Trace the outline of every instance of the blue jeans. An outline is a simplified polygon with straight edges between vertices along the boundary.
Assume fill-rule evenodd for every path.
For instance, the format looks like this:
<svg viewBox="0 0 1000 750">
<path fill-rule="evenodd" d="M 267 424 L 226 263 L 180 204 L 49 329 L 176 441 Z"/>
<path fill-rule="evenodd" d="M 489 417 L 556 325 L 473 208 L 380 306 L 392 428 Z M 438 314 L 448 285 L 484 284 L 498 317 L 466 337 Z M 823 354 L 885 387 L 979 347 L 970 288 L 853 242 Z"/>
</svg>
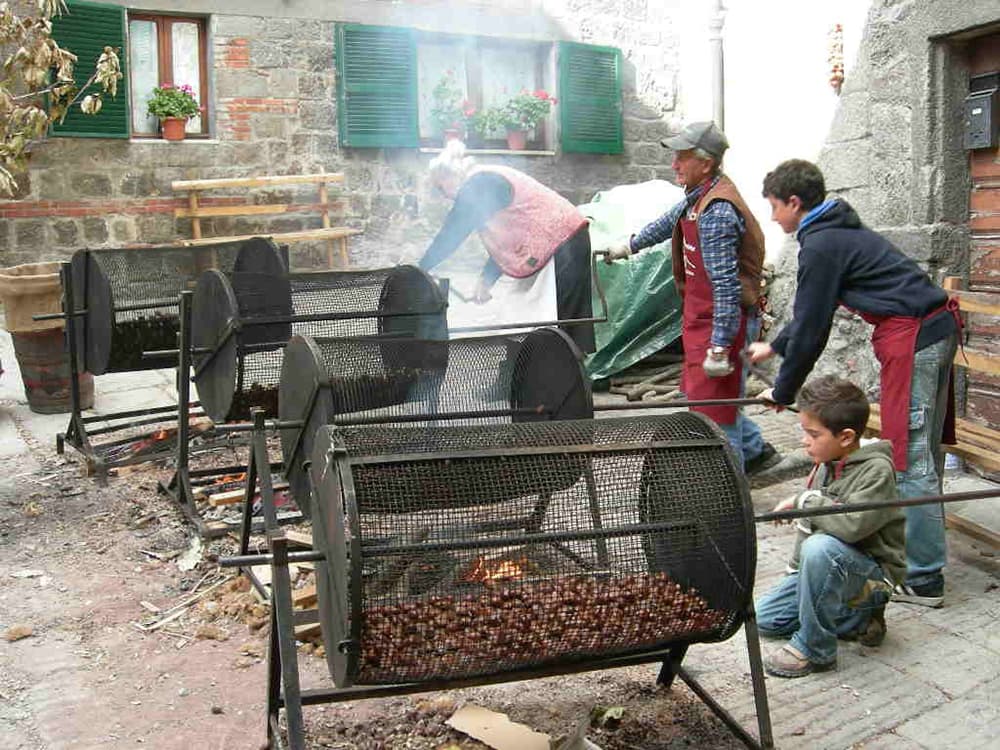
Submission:
<svg viewBox="0 0 1000 750">
<path fill-rule="evenodd" d="M 872 610 L 885 605 L 890 596 L 881 567 L 872 557 L 830 535 L 815 533 L 802 544 L 799 571 L 788 575 L 756 601 L 757 624 L 761 634 L 771 636 L 791 636 L 790 644 L 815 664 L 828 664 L 836 660 L 837 637 L 861 630 L 868 624 Z M 866 583 L 869 579 L 876 584 L 866 589 Z"/>
<path fill-rule="evenodd" d="M 941 494 L 944 456 L 940 446 L 947 405 L 949 376 L 957 347 L 957 333 L 915 353 L 911 389 L 907 460 L 907 470 L 897 473 L 897 486 L 901 499 Z M 943 585 L 943 571 L 946 561 L 946 547 L 943 505 L 935 504 L 905 508 L 907 573 L 906 583 L 912 586 Z"/>
<path fill-rule="evenodd" d="M 754 422 L 743 415 L 742 408 L 738 408 L 736 422 L 729 425 L 719 425 L 727 437 L 736 457 L 741 472 L 746 462 L 758 456 L 763 452 L 765 443 L 759 426 Z M 746 343 L 753 342 L 758 339 L 761 324 L 759 316 L 752 315 L 747 318 L 746 333 Z M 741 380 L 739 397 L 744 398 L 746 391 L 747 367 L 744 365 Z"/>
</svg>

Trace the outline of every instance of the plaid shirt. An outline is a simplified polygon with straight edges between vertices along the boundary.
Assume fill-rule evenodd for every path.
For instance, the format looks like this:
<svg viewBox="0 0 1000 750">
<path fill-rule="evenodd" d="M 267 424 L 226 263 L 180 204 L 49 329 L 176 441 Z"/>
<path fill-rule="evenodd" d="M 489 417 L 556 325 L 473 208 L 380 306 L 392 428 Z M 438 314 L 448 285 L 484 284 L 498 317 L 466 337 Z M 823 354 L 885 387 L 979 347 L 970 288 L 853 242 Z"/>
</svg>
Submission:
<svg viewBox="0 0 1000 750">
<path fill-rule="evenodd" d="M 738 333 L 741 317 L 741 290 L 738 273 L 738 250 L 745 228 L 745 221 L 729 201 L 715 200 L 698 217 L 697 223 L 700 249 L 706 271 L 712 285 L 713 295 L 713 318 L 711 345 L 729 347 Z M 686 195 L 684 199 L 659 218 L 631 237 L 630 246 L 633 253 L 668 240 L 672 237 L 675 225 L 689 208 L 696 203 L 700 196 L 718 182 L 716 177 L 710 182 L 704 183 Z"/>
</svg>

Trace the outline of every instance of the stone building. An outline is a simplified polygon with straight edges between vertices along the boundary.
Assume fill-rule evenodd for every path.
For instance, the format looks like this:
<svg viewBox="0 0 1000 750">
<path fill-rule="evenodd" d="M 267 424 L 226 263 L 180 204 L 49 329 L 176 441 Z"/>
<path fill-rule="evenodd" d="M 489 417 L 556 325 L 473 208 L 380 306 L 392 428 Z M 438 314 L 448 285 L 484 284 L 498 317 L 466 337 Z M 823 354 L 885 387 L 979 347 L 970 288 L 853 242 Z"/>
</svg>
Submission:
<svg viewBox="0 0 1000 750">
<path fill-rule="evenodd" d="M 426 168 L 442 138 L 431 123 L 433 86 L 450 70 L 460 82 L 462 95 L 481 108 L 516 90 L 542 88 L 560 98 L 556 110 L 532 135 L 526 152 L 510 153 L 497 133 L 469 142 L 484 149 L 477 158 L 523 169 L 578 203 L 616 184 L 672 177 L 665 151 L 657 143 L 682 121 L 712 117 L 710 24 L 717 4 L 661 0 L 378 0 L 215 1 L 210 7 L 190 0 L 141 0 L 109 3 L 72 2 L 56 30 L 70 40 L 102 44 L 109 28 L 117 28 L 129 82 L 104 114 L 119 118 L 109 133 L 78 119 L 36 146 L 22 194 L 0 205 L 0 264 L 63 258 L 79 247 L 161 242 L 191 236 L 187 220 L 173 218 L 184 199 L 171 190 L 172 180 L 338 171 L 346 175 L 340 222 L 365 230 L 349 244 L 353 265 L 376 265 L 420 254 L 448 207 L 427 188 Z M 807 9 L 797 0 L 728 0 L 725 25 L 727 168 L 768 230 L 769 256 L 780 269 L 773 297 L 779 312 L 786 316 L 794 281 L 795 246 L 768 221 L 767 204 L 759 196 L 760 178 L 781 159 L 800 156 L 820 162 L 831 190 L 852 202 L 868 225 L 885 233 L 936 276 L 958 273 L 979 289 L 997 289 L 1000 264 L 997 148 L 964 149 L 965 99 L 974 87 L 995 85 L 1000 63 L 1000 9 L 985 0 L 851 0 Z M 182 143 L 166 143 L 144 111 L 144 98 L 156 83 L 192 83 L 205 109 Z M 877 383 L 862 324 L 847 314 L 839 316 L 821 369 L 835 369 L 870 385 Z M 367 139 L 348 116 L 344 97 L 375 90 L 405 116 L 398 132 Z M 304 229 L 317 219 L 291 215 L 268 220 L 216 222 L 205 235 Z M 595 143 L 581 145 L 579 113 L 588 93 L 612 92 Z M 831 27 L 842 25 L 845 42 L 843 86 L 834 91 L 828 84 Z M 365 61 L 350 44 L 368 30 L 396 40 L 388 51 L 375 43 L 358 46 L 384 52 Z M 281 198 L 292 203 L 315 200 L 292 192 Z M 308 265 L 317 258 L 296 252 L 296 264 Z M 568 63 L 575 51 L 584 54 L 580 66 Z"/>
</svg>

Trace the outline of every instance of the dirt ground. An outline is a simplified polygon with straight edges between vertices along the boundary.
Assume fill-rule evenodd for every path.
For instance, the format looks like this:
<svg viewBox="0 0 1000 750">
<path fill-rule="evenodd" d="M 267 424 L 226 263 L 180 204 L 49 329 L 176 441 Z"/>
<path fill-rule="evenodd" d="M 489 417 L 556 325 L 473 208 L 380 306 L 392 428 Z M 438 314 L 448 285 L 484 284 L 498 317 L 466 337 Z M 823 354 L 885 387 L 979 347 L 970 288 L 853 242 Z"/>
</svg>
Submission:
<svg viewBox="0 0 1000 750">
<path fill-rule="evenodd" d="M 0 747 L 9 750 L 54 750 L 58 748 L 261 748 L 264 744 L 267 610 L 232 575 L 203 559 L 207 553 L 232 551 L 229 541 L 206 545 L 197 564 L 189 569 L 191 531 L 178 510 L 156 490 L 156 482 L 170 473 L 157 468 L 113 479 L 105 488 L 82 476 L 81 465 L 73 456 L 57 457 L 51 445 L 37 445 L 21 430 L 30 451 L 4 459 L 0 488 L 0 636 L 0 733 Z M 487 747 L 444 724 L 458 707 L 468 702 L 509 714 L 511 719 L 557 738 L 571 734 L 596 706 L 624 708 L 621 721 L 588 728 L 587 737 L 605 750 L 742 747 L 715 716 L 680 682 L 668 691 L 655 687 L 656 664 L 469 689 L 305 708 L 309 747 L 449 750 Z M 331 686 L 325 661 L 307 646 L 299 653 L 303 688 Z M 143 629 L 178 612 L 182 613 L 153 630 Z"/>
</svg>

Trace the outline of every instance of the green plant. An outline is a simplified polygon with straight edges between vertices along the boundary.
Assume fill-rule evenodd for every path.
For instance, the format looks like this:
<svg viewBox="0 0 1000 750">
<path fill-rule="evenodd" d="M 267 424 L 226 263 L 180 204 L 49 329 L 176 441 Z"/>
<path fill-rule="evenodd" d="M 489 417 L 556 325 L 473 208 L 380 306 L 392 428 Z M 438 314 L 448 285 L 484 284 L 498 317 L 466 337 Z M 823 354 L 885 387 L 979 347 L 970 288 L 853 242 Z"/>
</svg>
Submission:
<svg viewBox="0 0 1000 750">
<path fill-rule="evenodd" d="M 447 70 L 432 90 L 433 105 L 431 111 L 431 117 L 438 130 L 461 129 L 466 121 L 465 112 L 469 104 L 463 100 L 463 94 L 453 70 Z"/>
<path fill-rule="evenodd" d="M 100 111 L 104 92 L 116 97 L 118 83 L 122 78 L 117 48 L 106 46 L 96 61 L 82 61 L 86 65 L 94 65 L 93 74 L 80 86 L 74 83 L 73 70 L 78 57 L 52 40 L 52 18 L 66 10 L 63 0 L 37 0 L 33 3 L 0 3 L 0 49 L 5 50 L 0 79 L 0 195 L 13 196 L 18 189 L 17 178 L 27 171 L 32 144 L 44 137 L 51 124 L 62 122 L 70 108 L 79 101 L 84 114 L 93 115 Z"/>
<path fill-rule="evenodd" d="M 488 137 L 493 134 L 506 128 L 506 117 L 500 107 L 491 107 L 472 112 L 468 119 L 470 125 L 474 131 L 484 138 Z"/>
<path fill-rule="evenodd" d="M 160 118 L 189 118 L 200 114 L 200 107 L 194 95 L 193 89 L 187 85 L 176 87 L 168 83 L 153 89 L 153 94 L 147 103 L 147 114 Z"/>
<path fill-rule="evenodd" d="M 533 92 L 523 90 L 501 106 L 503 114 L 504 125 L 509 129 L 518 129 L 529 130 L 533 128 L 550 113 L 551 106 L 558 101 L 544 90 L 540 89 Z"/>
</svg>

